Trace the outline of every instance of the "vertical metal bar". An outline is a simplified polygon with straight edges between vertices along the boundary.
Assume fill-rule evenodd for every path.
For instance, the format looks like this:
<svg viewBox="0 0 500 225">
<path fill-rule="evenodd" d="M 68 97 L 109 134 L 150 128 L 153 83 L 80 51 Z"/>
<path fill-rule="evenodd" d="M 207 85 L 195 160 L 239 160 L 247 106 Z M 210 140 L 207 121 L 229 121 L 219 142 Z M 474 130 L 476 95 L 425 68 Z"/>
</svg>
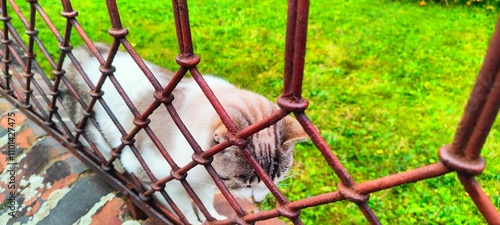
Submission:
<svg viewBox="0 0 500 225">
<path fill-rule="evenodd" d="M 480 156 L 481 150 L 486 139 L 494 122 L 499 110 L 500 104 L 500 70 L 498 70 L 496 74 L 496 78 L 491 85 L 489 94 L 485 102 L 482 110 L 475 127 L 466 146 L 465 150 L 465 154 L 466 158 L 470 160 L 474 160 Z"/>
<path fill-rule="evenodd" d="M 25 54 L 26 58 L 26 68 L 24 68 L 24 75 L 23 75 L 26 79 L 26 84 L 24 92 L 25 96 L 25 101 L 23 107 L 27 108 L 31 108 L 30 102 L 30 98 L 33 91 L 31 88 L 31 81 L 34 75 L 32 68 L 32 64 L 35 58 L 34 47 L 35 36 L 38 34 L 38 30 L 35 29 L 36 17 L 36 9 L 34 5 L 38 0 L 25 0 L 30 3 L 30 10 L 29 23 L 27 28 L 26 33 L 29 37 L 28 44 L 28 50 Z"/>
<path fill-rule="evenodd" d="M 325 159 L 342 181 L 344 189 L 350 189 L 354 187 L 354 182 L 348 173 L 334 154 L 330 150 L 326 143 L 303 112 L 307 107 L 307 103 L 301 97 L 305 58 L 307 37 L 307 31 L 309 8 L 309 0 L 290 0 L 288 6 L 288 12 L 287 31 L 285 55 L 284 82 L 284 87 L 282 96 L 278 100 L 278 104 L 284 109 L 295 112 L 296 117 L 309 135 L 310 135 L 313 142 L 323 155 Z M 380 222 L 366 202 L 367 197 L 357 194 L 352 191 L 345 191 L 345 193 L 352 193 L 361 199 L 356 201 L 360 209 L 371 224 L 380 224 Z"/>
<path fill-rule="evenodd" d="M 479 73 L 463 114 L 462 118 L 456 132 L 453 142 L 453 150 L 457 155 L 462 155 L 468 143 L 470 137 L 475 127 L 482 112 L 484 105 L 492 87 L 498 81 L 495 81 L 495 77 L 499 71 L 500 63 L 500 55 L 498 54 L 500 51 L 500 17 L 498 22 L 486 54 L 483 65 Z M 469 157 L 476 155 L 469 153 Z"/>
<path fill-rule="evenodd" d="M 13 90 L 11 86 L 11 75 L 9 70 L 10 62 L 11 64 L 12 60 L 10 57 L 10 50 L 9 46 L 12 42 L 13 41 L 9 39 L 9 27 L 8 25 L 11 18 L 8 14 L 7 9 L 7 4 L 6 0 L 2 0 L 2 14 L 0 18 L 1 21 L 3 21 L 3 25 L 2 42 L 4 49 L 5 54 L 3 58 L 2 57 L 3 69 L 3 77 L 5 80 L 5 84 L 1 84 L 5 87 L 3 87 L 9 95 L 13 93 Z"/>
<path fill-rule="evenodd" d="M 176 30 L 177 39 L 178 43 L 179 51 L 181 54 L 184 50 L 184 45 L 182 40 L 183 40 L 182 30 L 180 20 L 180 14 L 177 6 L 178 6 L 177 0 L 172 0 L 172 5 L 173 9 L 175 26 Z"/>
<path fill-rule="evenodd" d="M 112 25 L 112 29 L 119 29 L 123 28 L 122 25 L 121 20 L 117 6 L 117 5 L 115 0 L 106 0 L 106 3 L 110 20 L 110 21 Z"/>
<path fill-rule="evenodd" d="M 293 94 L 293 98 L 296 100 L 301 98 L 303 76 L 306 50 L 307 34 L 307 30 L 309 10 L 309 0 L 298 0 L 297 10 L 296 25 L 294 45 L 293 70 L 292 90 Z"/>
<path fill-rule="evenodd" d="M 307 38 L 307 32 L 309 9 L 309 0 L 288 0 L 288 10 L 285 49 L 284 83 L 283 93 L 282 96 L 291 100 L 298 101 L 301 97 L 303 75 L 304 69 L 306 44 Z"/>
<path fill-rule="evenodd" d="M 189 18 L 187 0 L 172 0 L 172 4 L 173 6 L 176 26 L 176 30 L 179 43 L 180 52 L 182 57 L 188 57 L 193 55 L 193 47 L 191 35 Z"/>
<path fill-rule="evenodd" d="M 284 79 L 283 96 L 290 96 L 292 93 L 293 65 L 294 65 L 293 61 L 294 51 L 295 35 L 295 31 L 297 11 L 297 0 L 288 0 L 287 19 L 286 32 L 285 49 L 285 53 L 284 60 L 285 58 L 284 71 Z"/>
</svg>

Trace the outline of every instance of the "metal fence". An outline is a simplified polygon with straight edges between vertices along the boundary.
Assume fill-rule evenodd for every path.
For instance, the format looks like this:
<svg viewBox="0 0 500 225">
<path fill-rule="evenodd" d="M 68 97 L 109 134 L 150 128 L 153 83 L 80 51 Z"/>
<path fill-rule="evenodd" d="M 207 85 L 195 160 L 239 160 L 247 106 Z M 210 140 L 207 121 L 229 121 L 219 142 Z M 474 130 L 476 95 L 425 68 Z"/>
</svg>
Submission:
<svg viewBox="0 0 500 225">
<path fill-rule="evenodd" d="M 74 10 L 69 0 L 61 1 L 64 10 L 61 14 L 67 21 L 64 33 L 59 32 L 36 0 L 26 0 L 30 6 L 29 15 L 23 14 L 14 0 L 2 0 L 0 19 L 3 23 L 1 61 L 2 76 L 0 86 L 0 93 L 56 138 L 115 187 L 128 195 L 130 200 L 142 211 L 165 223 L 183 224 L 188 222 L 179 210 L 172 212 L 148 199 L 154 192 L 161 192 L 168 199 L 168 195 L 162 188 L 167 181 L 179 180 L 211 224 L 246 224 L 279 216 L 286 217 L 295 224 L 302 224 L 300 213 L 301 209 L 344 200 L 357 204 L 364 215 L 371 224 L 380 224 L 379 220 L 367 203 L 370 193 L 408 183 L 439 176 L 456 171 L 460 181 L 488 223 L 500 224 L 500 214 L 473 177 L 483 172 L 485 161 L 480 155 L 481 149 L 497 114 L 500 104 L 500 29 L 495 31 L 486 57 L 456 133 L 453 143 L 439 149 L 439 162 L 362 183 L 356 183 L 311 122 L 305 112 L 309 102 L 301 96 L 309 5 L 308 0 L 288 0 L 283 91 L 277 102 L 280 108 L 262 120 L 240 131 L 212 92 L 198 70 L 199 57 L 193 51 L 187 4 L 185 0 L 172 0 L 179 50 L 176 60 L 179 66 L 171 82 L 165 87 L 153 81 L 155 101 L 143 112 L 138 111 L 122 89 L 118 88 L 135 117 L 135 129 L 123 134 L 122 144 L 113 150 L 111 158 L 104 158 L 98 149 L 83 148 L 78 140 L 84 139 L 82 131 L 85 124 L 92 122 L 92 108 L 99 100 L 103 106 L 101 88 L 105 78 L 114 82 L 112 60 L 121 45 L 127 50 L 148 78 L 153 78 L 152 74 L 127 39 L 128 30 L 122 27 L 118 9 L 115 0 L 106 0 L 112 26 L 108 33 L 114 38 L 108 57 L 104 59 L 77 20 L 78 13 Z M 134 149 L 133 137 L 142 129 L 153 139 L 158 139 L 148 125 L 150 116 L 158 107 L 166 107 L 191 145 L 198 146 L 171 105 L 171 94 L 175 86 L 188 71 L 196 80 L 232 136 L 229 140 L 204 150 L 193 148 L 193 161 L 182 167 L 175 164 L 175 159 L 169 159 L 168 153 L 160 146 L 172 168 L 171 176 L 155 178 L 151 172 L 146 172 L 153 180 L 152 188 L 146 190 L 132 177 L 117 172 L 112 165 L 126 145 Z M 282 119 L 290 113 L 294 114 L 312 141 L 341 181 L 335 191 L 290 202 L 279 190 L 245 145 L 246 138 Z M 256 173 L 265 183 L 278 203 L 274 209 L 253 213 L 244 211 L 217 175 L 210 163 L 211 157 L 231 145 L 238 146 Z M 72 55 L 71 35 L 79 35 L 101 63 L 102 79 L 92 89 L 90 102 L 84 102 L 84 119 L 74 128 L 64 120 L 60 108 L 60 85 L 67 85 L 73 94 L 78 94 L 71 87 L 62 68 L 66 56 L 77 65 L 79 61 Z M 198 164 L 203 165 L 238 216 L 217 222 L 202 205 L 183 175 Z M 37 17 L 50 28 L 59 41 L 60 54 L 57 60 L 53 59 L 37 35 Z M 7 13 L 10 6 L 26 28 L 25 32 L 29 37 L 26 44 L 11 23 L 12 16 Z M 46 60 L 52 68 L 51 81 L 36 60 Z M 43 55 L 35 57 L 34 48 L 39 48 Z M 108 108 L 109 114 L 113 118 L 113 111 Z M 141 161 L 142 167 L 147 168 L 145 163 Z M 171 203 L 172 208 L 176 209 L 175 203 Z"/>
</svg>

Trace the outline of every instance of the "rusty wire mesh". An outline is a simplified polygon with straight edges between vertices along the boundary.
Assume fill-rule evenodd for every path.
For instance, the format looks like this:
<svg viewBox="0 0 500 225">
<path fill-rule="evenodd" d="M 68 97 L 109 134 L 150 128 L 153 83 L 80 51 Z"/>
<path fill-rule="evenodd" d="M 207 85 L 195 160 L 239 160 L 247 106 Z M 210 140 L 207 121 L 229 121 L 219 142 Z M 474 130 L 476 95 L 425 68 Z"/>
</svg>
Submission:
<svg viewBox="0 0 500 225">
<path fill-rule="evenodd" d="M 1 58 L 2 77 L 0 93 L 61 142 L 115 187 L 128 194 L 129 198 L 141 210 L 165 223 L 189 223 L 161 187 L 167 182 L 178 179 L 209 221 L 215 224 L 245 224 L 280 216 L 288 218 L 295 224 L 302 224 L 300 217 L 301 209 L 344 200 L 354 202 L 372 225 L 381 223 L 367 203 L 370 193 L 408 183 L 439 176 L 455 171 L 464 187 L 488 223 L 499 224 L 500 214 L 473 177 L 483 171 L 486 162 L 480 155 L 481 149 L 497 114 L 500 104 L 500 30 L 495 31 L 487 54 L 452 144 L 446 145 L 439 149 L 439 162 L 362 183 L 356 183 L 311 122 L 305 112 L 308 106 L 307 100 L 301 97 L 308 18 L 309 0 L 288 0 L 283 92 L 277 102 L 281 108 L 260 121 L 240 131 L 212 92 L 196 67 L 200 60 L 193 50 L 187 4 L 185 0 L 172 0 L 179 50 L 176 60 L 179 67 L 170 83 L 165 88 L 159 84 L 127 39 L 128 30 L 123 27 L 115 0 L 106 1 L 112 27 L 108 33 L 114 38 L 107 58 L 103 58 L 76 18 L 78 14 L 73 8 L 69 0 L 61 0 L 64 11 L 60 14 L 66 19 L 66 27 L 61 35 L 36 0 L 29 0 L 30 9 L 28 17 L 23 14 L 14 0 L 2 0 L 0 19 L 3 23 Z M 322 194 L 290 202 L 278 189 L 244 144 L 246 138 L 280 120 L 292 112 L 331 168 L 341 180 L 336 191 Z M 208 149 L 200 149 L 171 104 L 171 92 L 188 71 L 205 94 L 232 136 L 229 140 Z M 253 213 L 244 211 L 217 175 L 210 163 L 211 156 L 232 145 L 238 146 L 250 164 L 269 189 L 278 202 L 274 209 Z M 106 78 L 114 83 L 125 102 L 135 116 L 135 128 L 127 133 L 115 120 L 123 136 L 122 144 L 112 152 L 112 158 L 105 158 L 95 146 L 91 149 L 83 148 L 78 140 L 85 139 L 82 130 L 87 123 L 96 123 L 91 115 L 93 106 L 99 101 L 114 120 L 113 112 L 102 99 L 101 87 Z M 144 112 L 138 111 L 114 78 L 112 61 L 120 46 L 124 47 L 151 81 L 155 91 L 155 102 Z M 73 32 L 80 36 L 101 64 L 102 80 L 92 85 L 91 102 L 83 102 L 65 76 L 62 66 L 66 57 L 77 65 L 79 60 L 73 56 L 70 38 Z M 193 148 L 193 162 L 183 166 L 177 165 L 160 144 L 157 137 L 148 125 L 151 121 L 147 118 L 159 107 L 165 107 Z M 199 163 L 205 167 L 226 199 L 238 216 L 217 222 L 205 208 L 183 175 Z M 146 132 L 166 158 L 172 169 L 171 176 L 156 178 L 141 159 L 133 142 L 134 136 L 141 130 Z M 152 188 L 145 190 L 132 178 L 118 172 L 111 166 L 125 146 L 130 146 L 153 182 Z M 60 104 L 61 85 L 66 85 L 84 107 L 84 118 L 74 129 L 63 120 Z M 60 54 L 58 60 L 53 59 L 38 36 L 36 20 L 38 15 L 59 40 Z M 12 24 L 6 7 L 11 7 L 23 23 L 29 38 L 26 44 Z M 37 47 L 42 53 L 37 60 L 47 60 L 52 68 L 54 80 L 50 80 L 38 64 L 34 51 Z M 172 206 L 174 213 L 148 199 L 155 192 L 160 192 Z"/>
</svg>

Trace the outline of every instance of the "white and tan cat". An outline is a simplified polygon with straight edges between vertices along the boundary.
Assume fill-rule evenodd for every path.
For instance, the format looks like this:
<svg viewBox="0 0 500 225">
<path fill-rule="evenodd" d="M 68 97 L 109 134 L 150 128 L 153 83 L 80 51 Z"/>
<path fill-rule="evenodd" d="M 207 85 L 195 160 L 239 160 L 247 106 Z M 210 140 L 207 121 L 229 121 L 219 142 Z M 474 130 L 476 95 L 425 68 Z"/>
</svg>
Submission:
<svg viewBox="0 0 500 225">
<path fill-rule="evenodd" d="M 173 91 L 174 99 L 173 104 L 179 115 L 201 148 L 205 150 L 225 140 L 227 131 L 219 117 L 193 78 L 184 78 Z M 274 182 L 282 181 L 292 165 L 293 159 L 292 152 L 295 142 L 306 139 L 307 136 L 296 120 L 288 116 L 277 123 L 251 136 L 248 145 L 257 160 Z M 279 107 L 258 94 L 237 88 L 223 80 L 212 76 L 204 76 L 204 78 L 234 122 L 242 129 L 262 119 Z M 243 198 L 253 197 L 254 201 L 262 201 L 269 191 L 248 163 L 237 146 L 232 146 L 215 155 L 212 165 L 226 185 L 236 195 Z M 114 75 L 140 112 L 146 109 L 154 100 L 153 94 L 154 89 L 128 53 L 119 51 L 115 57 L 113 64 L 116 68 Z M 192 161 L 193 151 L 174 123 L 164 106 L 160 106 L 150 117 L 151 121 L 149 125 L 158 137 L 162 144 L 178 165 L 182 166 Z M 90 125 L 85 129 L 86 133 L 104 153 L 109 155 L 110 149 L 120 145 L 122 136 L 101 105 L 97 103 L 94 108 L 94 116 L 105 137 L 101 136 L 94 126 Z M 197 166 L 188 172 L 187 180 L 212 216 L 218 219 L 223 219 L 214 208 L 214 183 L 203 166 Z M 136 137 L 136 146 L 156 177 L 161 178 L 169 175 L 172 169 L 143 130 Z M 105 93 L 102 97 L 127 132 L 132 131 L 134 117 L 110 81 L 106 80 L 102 88 Z M 192 224 L 198 224 L 206 220 L 198 209 L 193 209 L 190 199 L 180 182 L 173 181 L 166 184 L 165 190 Z M 100 65 L 86 47 L 79 47 L 72 52 L 95 85 L 101 75 L 98 69 Z M 130 148 L 125 147 L 120 157 L 120 162 L 125 170 L 138 176 L 141 182 L 148 188 L 151 182 Z M 68 59 L 64 66 L 66 75 L 78 92 L 88 103 L 90 89 Z M 63 103 L 72 120 L 77 123 L 83 118 L 82 107 L 65 88 L 61 86 Z M 164 87 L 172 77 L 172 73 L 149 62 L 145 62 Z M 103 44 L 96 44 L 97 48 L 105 58 L 110 47 Z M 167 203 L 159 193 L 155 193 L 156 199 L 168 207 Z"/>
</svg>

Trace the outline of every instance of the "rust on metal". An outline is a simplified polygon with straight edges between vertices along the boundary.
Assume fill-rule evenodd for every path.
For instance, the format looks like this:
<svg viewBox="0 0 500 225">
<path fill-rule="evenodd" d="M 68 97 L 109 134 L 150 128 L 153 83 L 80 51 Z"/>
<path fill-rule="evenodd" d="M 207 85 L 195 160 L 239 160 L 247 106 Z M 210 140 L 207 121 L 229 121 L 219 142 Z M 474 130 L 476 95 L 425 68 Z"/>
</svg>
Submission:
<svg viewBox="0 0 500 225">
<path fill-rule="evenodd" d="M 123 27 L 116 0 L 105 0 L 110 21 L 108 33 L 112 39 L 111 49 L 104 54 L 100 52 L 78 21 L 78 12 L 73 7 L 70 0 L 60 0 L 63 10 L 59 16 L 67 21 L 61 34 L 56 28 L 48 15 L 36 0 L 25 1 L 30 5 L 27 17 L 14 0 L 2 0 L 0 20 L 2 24 L 0 53 L 1 63 L 0 94 L 17 107 L 99 174 L 110 184 L 124 193 L 135 206 L 131 207 L 135 216 L 141 217 L 143 212 L 165 224 L 187 224 L 188 220 L 164 189 L 167 182 L 180 182 L 209 224 L 246 224 L 277 217 L 286 218 L 294 224 L 303 224 L 300 214 L 303 209 L 345 200 L 355 203 L 371 225 L 381 223 L 368 204 L 371 193 L 401 185 L 444 175 L 450 172 L 456 172 L 464 188 L 488 223 L 494 224 L 500 221 L 500 214 L 473 177 L 484 170 L 486 164 L 480 153 L 486 138 L 497 115 L 500 103 L 500 28 L 496 29 L 489 48 L 452 143 L 445 145 L 438 150 L 439 162 L 391 175 L 359 183 L 354 180 L 306 114 L 309 103 L 302 95 L 309 10 L 309 0 L 288 0 L 283 78 L 283 90 L 276 103 L 280 108 L 254 124 L 242 129 L 232 120 L 203 77 L 197 67 L 201 63 L 200 56 L 195 54 L 191 33 L 187 0 L 173 0 L 172 5 L 179 52 L 175 59 L 179 67 L 167 85 L 163 87 L 127 39 L 130 30 Z M 286 198 L 249 150 L 247 138 L 279 121 L 289 114 L 294 114 L 314 145 L 341 182 L 336 185 L 338 190 L 292 201 Z M 237 147 L 278 202 L 275 208 L 258 212 L 246 212 L 225 185 L 211 164 L 214 155 L 231 146 Z M 219 116 L 228 133 L 228 139 L 208 149 L 202 149 L 178 114 L 172 103 L 175 98 L 172 92 L 188 72 L 189 72 Z M 124 47 L 154 88 L 151 104 L 143 111 L 139 111 L 117 80 L 113 61 L 120 47 Z M 219 222 L 210 214 L 186 179 L 188 172 L 196 166 L 204 167 L 227 202 L 237 215 Z M 190 146 L 191 162 L 179 166 L 162 144 L 150 125 L 156 122 L 149 118 L 159 108 L 165 108 L 179 130 Z M 98 147 L 84 133 L 85 126 L 99 126 L 92 114 L 96 104 L 100 104 L 114 123 L 122 136 L 121 145 L 111 150 L 111 157 L 106 158 Z M 156 177 L 140 154 L 135 138 L 139 132 L 145 132 L 172 170 L 167 177 Z M 126 131 L 116 118 L 115 113 L 102 98 L 104 82 L 111 82 L 134 117 L 132 130 Z M 101 76 L 96 83 L 91 82 L 86 73 L 73 54 L 72 36 L 79 36 L 101 65 L 99 71 Z M 112 167 L 125 147 L 129 147 L 152 182 L 149 188 L 144 188 L 135 174 L 122 174 Z M 73 126 L 68 124 L 63 118 L 60 105 L 61 85 L 65 85 L 83 108 L 81 121 Z M 64 60 L 70 60 L 90 88 L 90 101 L 85 101 L 70 83 L 62 67 Z M 38 23 L 44 23 L 59 41 L 59 56 L 54 60 L 38 35 Z M 151 199 L 154 193 L 160 193 L 169 205 L 171 210 Z M 19 31 L 11 23 L 12 18 L 20 20 L 25 30 Z M 37 60 L 46 60 L 51 67 L 50 71 L 43 71 Z M 29 36 L 25 44 L 18 32 L 24 32 Z M 79 140 L 84 140 L 89 143 L 89 147 L 84 147 Z M 16 15 L 8 15 L 9 6 Z M 49 72 L 54 76 L 52 81 L 46 76 Z M 42 54 L 36 55 L 34 50 L 39 50 Z"/>
</svg>

